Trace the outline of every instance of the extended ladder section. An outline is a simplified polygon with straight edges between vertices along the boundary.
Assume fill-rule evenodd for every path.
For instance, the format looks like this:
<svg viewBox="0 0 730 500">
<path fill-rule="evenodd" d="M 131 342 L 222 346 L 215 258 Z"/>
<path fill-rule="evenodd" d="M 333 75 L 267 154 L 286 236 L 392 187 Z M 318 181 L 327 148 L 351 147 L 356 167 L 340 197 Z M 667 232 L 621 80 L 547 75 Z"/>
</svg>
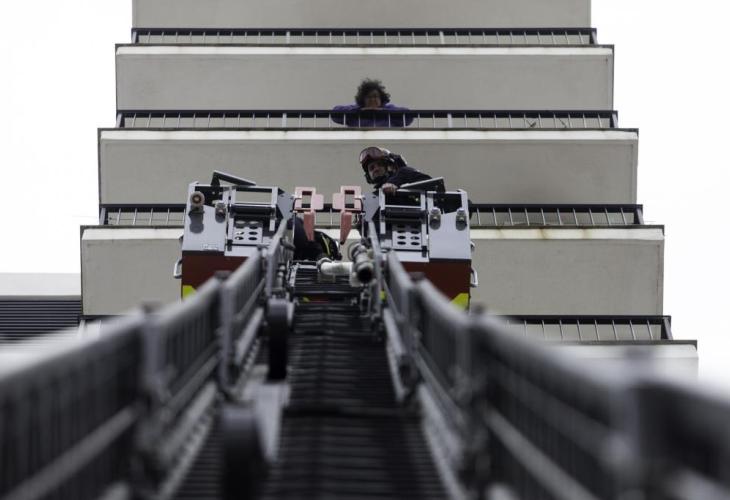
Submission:
<svg viewBox="0 0 730 500">
<path fill-rule="evenodd" d="M 507 492 L 509 498 L 586 499 L 654 498 L 671 499 L 723 498 L 730 494 L 725 467 L 730 448 L 725 422 L 730 418 L 730 402 L 649 374 L 635 364 L 617 373 L 586 364 L 513 333 L 493 316 L 460 312 L 427 281 L 412 279 L 393 252 L 382 252 L 377 237 L 363 240 L 374 271 L 366 283 L 322 273 L 313 262 L 292 262 L 285 221 L 281 222 L 268 247 L 258 249 L 233 273 L 215 276 L 183 301 L 156 311 L 146 310 L 99 326 L 98 334 L 48 336 L 0 351 L 1 455 L 0 495 L 6 499 L 131 497 L 160 498 L 470 498 Z"/>
</svg>

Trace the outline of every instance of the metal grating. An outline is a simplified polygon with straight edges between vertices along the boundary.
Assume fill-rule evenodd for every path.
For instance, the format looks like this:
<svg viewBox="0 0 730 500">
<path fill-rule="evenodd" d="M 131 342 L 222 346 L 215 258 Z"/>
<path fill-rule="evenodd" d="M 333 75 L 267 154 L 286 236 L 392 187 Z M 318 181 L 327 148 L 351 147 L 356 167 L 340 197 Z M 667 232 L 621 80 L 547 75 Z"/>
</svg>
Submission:
<svg viewBox="0 0 730 500">
<path fill-rule="evenodd" d="M 429 450 L 424 440 L 417 420 L 392 415 L 366 418 L 334 416 L 316 416 L 284 418 L 281 437 L 282 445 L 280 460 L 271 472 L 260 498 L 268 500 L 287 498 L 428 499 L 446 498 L 435 470 L 432 465 Z"/>
<path fill-rule="evenodd" d="M 661 341 L 672 340 L 671 325 L 671 318 L 667 316 L 595 316 L 576 316 L 568 317 L 546 316 L 518 316 L 514 317 L 505 317 L 509 330 L 532 339 L 562 342 L 624 342 Z"/>
<path fill-rule="evenodd" d="M 345 284 L 336 284 L 330 302 L 300 301 L 296 308 L 294 330 L 290 340 L 290 400 L 282 421 L 279 456 L 263 486 L 260 498 L 356 498 L 361 499 L 444 498 L 444 492 L 421 429 L 419 417 L 400 408 L 396 402 L 383 340 L 372 332 L 369 317 L 362 314 L 357 301 L 339 300 Z M 320 286 L 311 266 L 296 267 L 294 281 L 296 295 Z"/>
<path fill-rule="evenodd" d="M 48 300 L 32 299 L 0 299 L 0 344 L 17 341 L 63 329 L 77 327 L 82 313 L 81 299 Z"/>
<path fill-rule="evenodd" d="M 223 438 L 220 428 L 214 423 L 206 440 L 181 486 L 175 497 L 178 500 L 218 500 L 223 498 L 222 486 L 223 474 Z"/>
<path fill-rule="evenodd" d="M 335 113 L 330 110 L 190 110 L 185 111 L 169 110 L 148 111 L 142 110 L 124 110 L 117 114 L 117 128 L 128 129 L 325 129 L 348 128 L 344 123 L 359 128 L 459 129 L 481 129 L 485 130 L 520 129 L 610 129 L 618 127 L 618 117 L 616 112 L 608 110 L 562 111 L 542 110 L 441 110 L 379 111 Z"/>
<path fill-rule="evenodd" d="M 596 30 L 589 28 L 523 28 L 501 29 L 467 28 L 447 29 L 443 28 L 419 29 L 271 29 L 267 30 L 253 29 L 198 29 L 182 28 L 174 29 L 134 28 L 132 32 L 132 43 L 146 45 L 172 44 L 177 45 L 245 45 L 262 46 L 271 45 L 314 46 L 532 46 L 585 46 L 596 45 Z"/>
<path fill-rule="evenodd" d="M 295 327 L 298 334 L 293 337 L 290 348 L 290 358 L 293 368 L 290 376 L 291 392 L 290 407 L 307 406 L 378 408 L 394 407 L 395 400 L 383 344 L 370 331 L 368 318 L 360 318 L 358 305 L 340 308 L 336 311 L 322 311 L 333 307 L 314 306 L 300 306 Z"/>
</svg>

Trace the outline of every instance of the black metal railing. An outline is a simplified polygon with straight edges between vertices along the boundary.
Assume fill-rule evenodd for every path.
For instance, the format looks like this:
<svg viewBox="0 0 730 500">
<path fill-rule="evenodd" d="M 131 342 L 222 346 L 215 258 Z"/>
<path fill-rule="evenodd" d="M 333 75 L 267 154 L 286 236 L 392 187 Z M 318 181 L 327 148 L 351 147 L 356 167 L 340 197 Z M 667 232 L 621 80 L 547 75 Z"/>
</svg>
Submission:
<svg viewBox="0 0 730 500">
<path fill-rule="evenodd" d="M 527 204 L 523 205 L 511 204 L 471 204 L 470 209 L 472 227 L 508 227 L 585 226 L 589 227 L 604 226 L 624 226 L 643 225 L 643 205 L 589 204 Z"/>
<path fill-rule="evenodd" d="M 370 28 L 366 28 L 250 29 L 170 28 L 132 28 L 131 38 L 133 44 L 163 44 L 186 45 L 192 44 L 223 45 L 246 45 L 263 46 L 272 45 L 337 46 L 495 46 L 585 46 L 597 44 L 596 30 L 591 28 L 503 28 L 497 29 L 475 28 Z"/>
<path fill-rule="evenodd" d="M 306 129 L 375 128 L 403 128 L 425 130 L 439 129 L 492 130 L 519 129 L 609 129 L 618 128 L 618 112 L 609 110 L 413 110 L 381 110 L 335 112 L 330 110 L 118 110 L 116 126 L 123 129 L 267 129 Z"/>
<path fill-rule="evenodd" d="M 514 227 L 572 227 L 639 226 L 644 224 L 642 205 L 624 204 L 503 204 L 471 203 L 470 208 L 470 227 L 475 228 Z M 104 226 L 167 227 L 183 227 L 185 204 L 134 204 L 116 205 L 108 204 L 101 207 L 99 224 Z M 339 226 L 339 211 L 333 210 L 331 203 L 326 203 L 323 209 L 316 212 L 316 224 L 320 227 L 334 228 Z"/>
<path fill-rule="evenodd" d="M 184 224 L 184 214 L 186 205 L 183 203 L 179 204 L 140 204 L 106 205 L 101 207 L 100 213 L 99 224 L 105 226 L 163 226 L 182 227 Z"/>
<path fill-rule="evenodd" d="M 507 327 L 510 331 L 531 339 L 564 342 L 616 342 L 669 341 L 673 340 L 671 329 L 671 316 L 521 316 L 503 317 Z"/>
</svg>

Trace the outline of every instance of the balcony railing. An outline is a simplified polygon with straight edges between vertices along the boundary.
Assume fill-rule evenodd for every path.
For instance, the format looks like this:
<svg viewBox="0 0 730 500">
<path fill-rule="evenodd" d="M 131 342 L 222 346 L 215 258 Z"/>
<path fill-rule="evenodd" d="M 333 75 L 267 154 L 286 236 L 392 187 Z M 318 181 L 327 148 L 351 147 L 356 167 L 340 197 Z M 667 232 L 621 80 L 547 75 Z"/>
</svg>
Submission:
<svg viewBox="0 0 730 500">
<path fill-rule="evenodd" d="M 492 130 L 515 129 L 608 129 L 618 128 L 618 112 L 609 110 L 556 111 L 550 110 L 525 110 L 505 111 L 483 110 L 453 111 L 449 110 L 371 111 L 334 112 L 330 110 L 238 110 L 224 111 L 200 110 L 174 111 L 170 110 L 150 111 L 131 111 L 120 111 L 117 116 L 117 128 L 128 129 L 322 129 L 347 128 L 467 129 Z"/>
<path fill-rule="evenodd" d="M 671 322 L 671 316 L 515 316 L 504 318 L 510 330 L 516 333 L 532 338 L 549 341 L 566 342 L 641 342 L 672 341 Z"/>
<path fill-rule="evenodd" d="M 481 28 L 421 29 L 408 28 L 404 29 L 362 28 L 338 29 L 315 28 L 303 29 L 258 29 L 134 28 L 132 32 L 132 43 L 147 45 L 176 44 L 255 45 L 374 46 L 524 46 L 528 45 L 547 46 L 584 46 L 597 44 L 596 30 L 591 28 L 537 28 L 487 29 Z"/>
<path fill-rule="evenodd" d="M 493 204 L 472 204 L 470 208 L 471 228 L 518 227 L 616 227 L 639 226 L 644 224 L 642 205 L 515 205 Z M 100 210 L 100 225 L 107 226 L 166 227 L 183 227 L 185 204 L 149 204 L 145 205 L 105 205 Z M 339 224 L 339 212 L 332 209 L 331 204 L 325 204 L 324 210 L 318 212 L 316 218 L 317 226 L 325 228 L 334 228 Z"/>
</svg>

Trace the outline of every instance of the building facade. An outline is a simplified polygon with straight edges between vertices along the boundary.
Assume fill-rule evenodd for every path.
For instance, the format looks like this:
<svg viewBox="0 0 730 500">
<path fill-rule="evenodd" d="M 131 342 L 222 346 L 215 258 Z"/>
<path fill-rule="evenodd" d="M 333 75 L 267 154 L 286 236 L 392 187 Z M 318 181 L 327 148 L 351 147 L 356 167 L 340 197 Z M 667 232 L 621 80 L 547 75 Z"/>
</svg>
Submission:
<svg viewBox="0 0 730 500">
<path fill-rule="evenodd" d="M 181 287 L 171 271 L 179 256 L 187 184 L 209 179 L 213 170 L 221 170 L 291 191 L 297 185 L 315 186 L 326 196 L 362 178 L 356 155 L 365 146 L 378 145 L 402 154 L 418 169 L 445 177 L 449 188 L 467 189 L 472 204 L 473 265 L 480 280 L 471 300 L 512 318 L 516 333 L 571 346 L 577 353 L 621 363 L 628 349 L 648 345 L 657 363 L 696 372 L 696 345 L 672 340 L 670 323 L 663 310 L 664 227 L 645 224 L 637 197 L 638 130 L 620 127 L 613 105 L 614 49 L 599 42 L 590 22 L 590 0 L 454 0 L 446 9 L 439 0 L 390 2 L 386 0 L 250 0 L 134 0 L 132 42 L 116 46 L 117 120 L 115 127 L 99 129 L 99 225 L 82 228 L 82 311 L 87 318 L 121 314 L 145 301 L 168 302 L 178 300 Z M 417 113 L 410 126 L 346 127 L 333 122 L 329 109 L 350 102 L 359 82 L 365 77 L 381 79 L 396 102 Z M 321 227 L 332 226 L 323 216 Z"/>
</svg>

